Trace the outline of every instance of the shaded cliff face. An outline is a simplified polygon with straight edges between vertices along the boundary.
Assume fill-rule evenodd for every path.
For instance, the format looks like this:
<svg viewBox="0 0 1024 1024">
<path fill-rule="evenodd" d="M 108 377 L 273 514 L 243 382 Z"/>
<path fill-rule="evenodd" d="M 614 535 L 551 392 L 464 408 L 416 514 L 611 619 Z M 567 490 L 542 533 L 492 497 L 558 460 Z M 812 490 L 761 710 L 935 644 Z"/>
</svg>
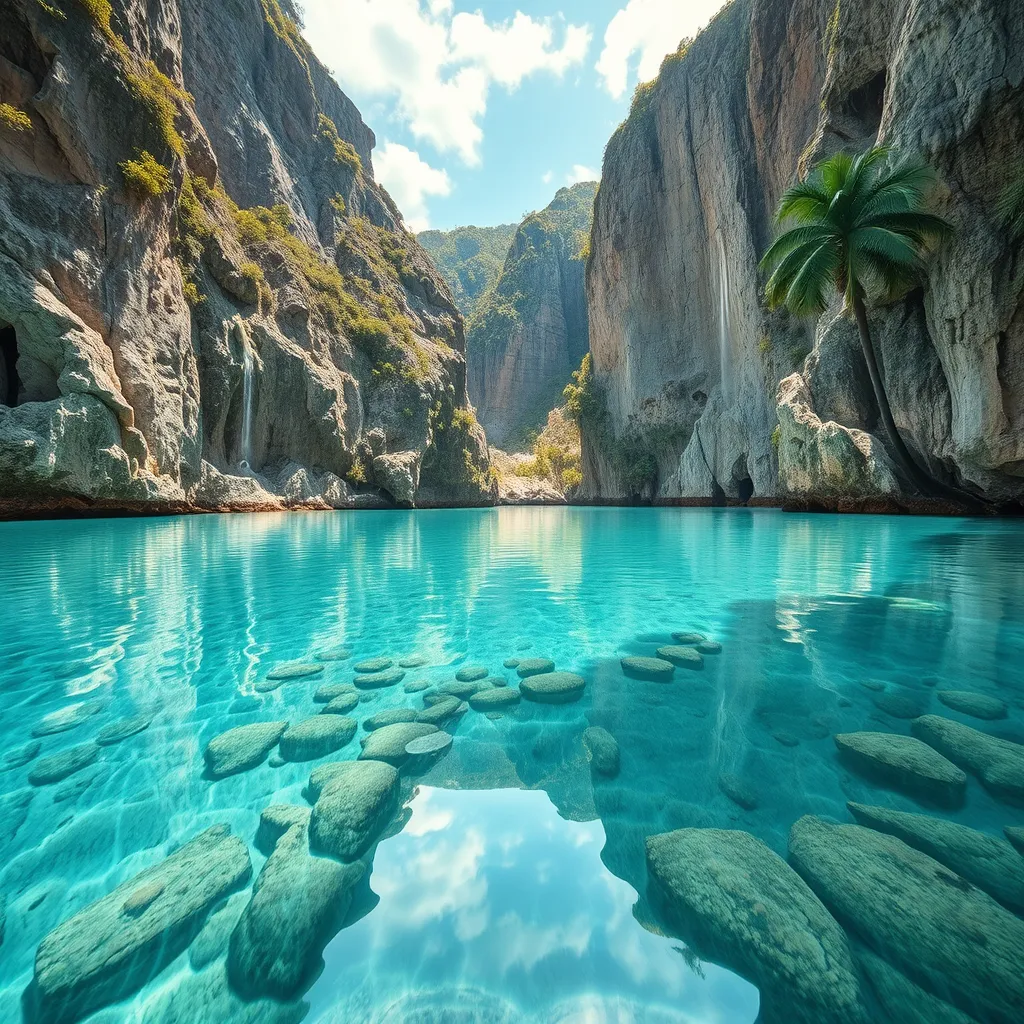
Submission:
<svg viewBox="0 0 1024 1024">
<path fill-rule="evenodd" d="M 871 310 L 871 327 L 897 424 L 906 441 L 933 473 L 1003 499 L 1024 495 L 1024 260 L 998 221 L 995 198 L 1024 157 L 1024 7 L 988 0 L 965 6 L 941 0 L 836 5 L 832 0 L 734 0 L 690 46 L 667 60 L 656 83 L 639 90 L 631 115 L 609 143 L 596 209 L 587 281 L 597 414 L 584 427 L 584 493 L 600 499 L 894 495 L 900 487 L 884 448 L 873 434 L 878 416 L 853 324 L 835 307 L 816 324 L 764 310 L 757 262 L 773 236 L 772 214 L 783 190 L 803 169 L 838 149 L 860 150 L 878 141 L 902 153 L 919 154 L 935 166 L 944 183 L 936 202 L 958 230 L 929 264 L 923 287 L 893 306 Z"/>
<path fill-rule="evenodd" d="M 560 403 L 562 391 L 588 347 L 588 322 L 584 286 L 584 253 L 597 185 L 591 182 L 561 189 L 547 208 L 526 218 L 517 229 L 500 274 L 492 289 L 482 298 L 466 329 L 470 397 L 492 445 L 521 446 L 529 432 L 542 428 L 550 411 Z"/>
<path fill-rule="evenodd" d="M 431 258 L 447 284 L 458 307 L 467 319 L 474 314 L 480 302 L 500 276 L 506 255 L 518 226 L 514 224 L 489 227 L 466 226 L 447 231 L 429 230 L 418 233 L 417 239 Z"/>
<path fill-rule="evenodd" d="M 468 409 L 462 320 L 447 289 L 372 174 L 373 135 L 312 53 L 279 0 L 54 1 L 0 0 L 0 100 L 21 117 L 0 119 L 0 308 L 7 400 L 0 408 L 0 498 L 41 505 L 68 498 L 138 507 L 276 507 L 287 503 L 342 507 L 384 499 L 417 504 L 491 501 L 484 437 Z"/>
</svg>

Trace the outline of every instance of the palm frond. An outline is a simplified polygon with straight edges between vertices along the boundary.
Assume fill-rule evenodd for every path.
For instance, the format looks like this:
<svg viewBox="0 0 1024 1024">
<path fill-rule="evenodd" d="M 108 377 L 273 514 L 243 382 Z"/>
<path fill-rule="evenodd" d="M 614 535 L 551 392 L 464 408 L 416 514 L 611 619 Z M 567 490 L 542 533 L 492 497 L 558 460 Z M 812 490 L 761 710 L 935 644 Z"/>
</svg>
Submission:
<svg viewBox="0 0 1024 1024">
<path fill-rule="evenodd" d="M 869 260 L 877 257 L 888 261 L 894 265 L 919 265 L 918 249 L 913 240 L 905 235 L 879 227 L 863 227 L 852 232 L 849 240 L 850 250 L 859 256 L 863 254 Z"/>
<path fill-rule="evenodd" d="M 788 293 L 794 281 L 808 260 L 814 258 L 821 248 L 835 241 L 827 238 L 820 238 L 803 243 L 791 251 L 780 260 L 765 286 L 765 297 L 770 308 L 775 308 L 788 303 Z"/>
<path fill-rule="evenodd" d="M 816 223 L 795 227 L 786 231 L 780 235 L 764 254 L 759 265 L 762 270 L 767 270 L 773 267 L 793 250 L 802 245 L 813 242 L 818 244 L 832 234 L 828 226 L 820 223 Z"/>
<path fill-rule="evenodd" d="M 795 183 L 785 191 L 780 201 L 775 220 L 780 223 L 789 219 L 805 222 L 825 218 L 832 197 L 824 190 L 818 175 L 813 175 L 804 181 Z"/>
<path fill-rule="evenodd" d="M 831 199 L 844 188 L 854 163 L 854 158 L 844 151 L 840 151 L 820 164 L 817 171 L 820 175 L 825 190 Z"/>
<path fill-rule="evenodd" d="M 1000 219 L 1015 240 L 1024 239 L 1024 167 L 1020 167 L 1016 176 L 1010 183 L 998 200 L 996 210 Z"/>
<path fill-rule="evenodd" d="M 840 247 L 833 238 L 825 241 L 806 259 L 798 272 L 794 277 L 786 295 L 785 306 L 798 315 L 819 314 L 827 308 L 826 292 L 836 284 L 836 273 L 841 264 Z"/>
<path fill-rule="evenodd" d="M 878 229 L 903 235 L 914 242 L 919 249 L 924 248 L 949 236 L 954 230 L 952 225 L 942 217 L 925 212 L 913 210 L 906 210 L 863 216 L 855 224 L 855 230 L 870 229 Z"/>
<path fill-rule="evenodd" d="M 895 212 L 912 209 L 919 205 L 930 190 L 934 188 L 938 180 L 936 173 L 929 165 L 917 160 L 905 160 L 879 176 L 865 197 L 863 209 L 865 213 Z"/>
<path fill-rule="evenodd" d="M 862 202 L 865 195 L 869 194 L 878 178 L 878 168 L 889 156 L 889 148 L 882 146 L 876 146 L 866 150 L 855 158 L 852 164 L 843 190 L 850 196 L 851 206 Z"/>
</svg>

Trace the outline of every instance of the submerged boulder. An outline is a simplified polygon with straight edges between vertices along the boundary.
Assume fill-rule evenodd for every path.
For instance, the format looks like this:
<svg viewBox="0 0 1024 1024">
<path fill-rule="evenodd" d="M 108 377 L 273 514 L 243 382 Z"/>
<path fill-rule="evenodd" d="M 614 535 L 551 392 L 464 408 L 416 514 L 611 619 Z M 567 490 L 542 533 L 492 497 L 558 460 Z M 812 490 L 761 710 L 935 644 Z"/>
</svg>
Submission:
<svg viewBox="0 0 1024 1024">
<path fill-rule="evenodd" d="M 744 778 L 733 773 L 723 773 L 718 776 L 717 783 L 719 790 L 733 802 L 745 810 L 751 811 L 757 808 L 759 801 L 757 793 L 752 784 Z"/>
<path fill-rule="evenodd" d="M 687 646 L 695 646 L 700 643 L 705 642 L 707 638 L 702 633 L 689 631 L 691 632 L 676 632 L 672 633 L 672 638 L 677 644 Z"/>
<path fill-rule="evenodd" d="M 336 696 L 323 706 L 321 710 L 321 714 L 339 715 L 345 715 L 352 711 L 359 704 L 360 700 L 358 692 L 353 687 L 351 692 L 343 692 Z"/>
<path fill-rule="evenodd" d="M 790 862 L 847 929 L 927 991 L 939 992 L 957 1007 L 986 1024 L 1008 1024 L 1019 1021 L 1019 1011 L 1024 1002 L 1024 973 L 1020 969 L 1024 938 L 1024 923 L 979 889 L 932 858 L 896 838 L 858 825 L 839 825 L 808 815 L 797 821 L 791 829 L 789 845 Z"/>
<path fill-rule="evenodd" d="M 0 760 L 0 771 L 13 770 L 24 766 L 37 757 L 41 749 L 41 741 L 33 740 L 21 746 L 9 749 Z"/>
<path fill-rule="evenodd" d="M 379 689 L 389 687 L 401 682 L 405 675 L 405 670 L 394 668 L 371 673 L 367 673 L 356 676 L 354 683 L 357 688 L 363 690 Z"/>
<path fill-rule="evenodd" d="M 873 992 L 890 1020 L 899 1024 L 977 1024 L 976 1019 L 963 1013 L 934 994 L 926 991 L 889 963 L 863 947 L 856 949 L 857 959 L 867 977 Z"/>
<path fill-rule="evenodd" d="M 375 658 L 365 659 L 356 663 L 353 667 L 356 673 L 374 674 L 382 672 L 391 668 L 393 664 L 392 659 L 385 657 L 377 657 Z"/>
<path fill-rule="evenodd" d="M 997 698 L 968 691 L 944 690 L 939 690 L 936 695 L 942 703 L 951 709 L 966 715 L 985 720 L 999 720 L 1007 717 L 1008 710 L 1005 702 Z"/>
<path fill-rule="evenodd" d="M 328 783 L 323 787 L 312 811 L 309 828 L 310 847 L 313 852 L 328 855 L 343 861 L 352 861 L 363 855 L 388 825 L 397 808 L 399 796 L 399 773 L 392 765 L 379 761 L 366 760 L 341 764 Z"/>
<path fill-rule="evenodd" d="M 408 758 L 405 745 L 410 741 L 437 731 L 437 727 L 431 723 L 418 722 L 390 725 L 371 732 L 361 740 L 363 748 L 359 756 L 361 760 L 381 760 L 400 768 Z"/>
<path fill-rule="evenodd" d="M 970 726 L 935 715 L 926 715 L 913 722 L 911 728 L 913 735 L 923 741 L 960 767 L 973 773 L 991 793 L 1002 800 L 1024 806 L 1024 745 L 992 737 Z"/>
<path fill-rule="evenodd" d="M 307 807 L 288 804 L 273 804 L 262 810 L 255 841 L 257 849 L 269 856 L 279 839 L 294 825 L 307 825 L 312 811 Z"/>
<path fill-rule="evenodd" d="M 78 727 L 103 710 L 104 702 L 97 700 L 91 700 L 64 707 L 45 716 L 35 725 L 32 731 L 32 737 L 43 737 L 69 731 Z"/>
<path fill-rule="evenodd" d="M 455 696 L 442 696 L 423 710 L 417 713 L 416 721 L 439 726 L 441 723 L 465 713 L 469 705 Z M 480 693 L 492 692 L 488 689 Z"/>
<path fill-rule="evenodd" d="M 478 711 L 487 711 L 514 706 L 521 702 L 521 692 L 516 687 L 493 687 L 476 693 L 469 698 L 469 706 Z"/>
<path fill-rule="evenodd" d="M 958 807 L 963 803 L 966 787 L 966 776 L 958 767 L 926 744 L 915 738 L 896 734 L 872 732 L 837 734 L 834 738 L 841 759 L 853 769 L 880 783 L 900 790 L 920 799 L 946 807 Z"/>
<path fill-rule="evenodd" d="M 280 739 L 280 754 L 287 761 L 305 761 L 317 759 L 342 748 L 352 740 L 357 728 L 357 723 L 354 719 L 332 714 L 327 715 L 319 714 L 288 727 Z"/>
<path fill-rule="evenodd" d="M 592 770 L 598 774 L 610 778 L 616 777 L 620 770 L 620 753 L 619 746 L 613 735 L 605 729 L 599 726 L 591 726 L 584 731 L 582 741 L 590 759 Z"/>
<path fill-rule="evenodd" d="M 582 697 L 585 687 L 585 680 L 582 676 L 565 672 L 551 672 L 529 676 L 520 682 L 520 694 L 530 702 L 559 705 L 577 701 Z"/>
<path fill-rule="evenodd" d="M 98 757 L 101 749 L 94 741 L 66 749 L 52 755 L 35 760 L 27 780 L 34 786 L 48 785 L 60 781 L 94 763 Z"/>
<path fill-rule="evenodd" d="M 765 844 L 747 832 L 691 828 L 649 837 L 646 842 L 651 895 L 674 931 L 701 957 L 723 965 L 756 983 L 761 993 L 760 1023 L 767 1024 L 867 1024 L 870 1019 L 862 1007 L 857 969 L 842 929 L 798 874 Z"/>
<path fill-rule="evenodd" d="M 702 655 L 695 647 L 680 645 L 670 645 L 657 648 L 657 655 L 659 659 L 669 662 L 675 666 L 698 670 L 704 668 L 704 661 Z"/>
<path fill-rule="evenodd" d="M 1004 833 L 1011 844 L 1024 856 L 1024 827 L 1006 826 L 1004 829 Z"/>
<path fill-rule="evenodd" d="M 208 772 L 212 778 L 219 779 L 252 769 L 262 763 L 271 749 L 277 744 L 288 726 L 287 720 L 238 726 L 216 736 L 209 743 L 204 754 Z"/>
<path fill-rule="evenodd" d="M 339 697 L 345 695 L 357 695 L 356 687 L 349 683 L 325 683 L 320 685 L 313 695 L 313 701 L 317 703 L 327 704 Z"/>
<path fill-rule="evenodd" d="M 453 697 L 464 700 L 481 691 L 493 688 L 493 683 L 487 680 L 459 680 L 447 682 L 438 686 L 430 696 L 428 701 L 427 695 L 423 698 L 426 703 L 435 703 L 446 697 Z"/>
<path fill-rule="evenodd" d="M 324 666 L 316 663 L 293 662 L 277 665 L 267 673 L 266 678 L 273 681 L 287 681 L 319 675 L 324 672 Z"/>
<path fill-rule="evenodd" d="M 216 826 L 205 831 L 158 864 L 140 873 L 59 925 L 44 938 L 37 951 L 34 977 L 24 999 L 32 1020 L 44 1024 L 63 1024 L 81 1019 L 96 1010 L 130 996 L 184 951 L 203 926 L 209 911 L 237 889 L 249 882 L 251 865 L 245 843 L 230 834 L 228 826 Z"/>
<path fill-rule="evenodd" d="M 554 662 L 546 658 L 528 658 L 520 660 L 516 668 L 516 672 L 521 679 L 534 675 L 554 672 L 555 666 Z"/>
<path fill-rule="evenodd" d="M 671 681 L 674 673 L 674 664 L 661 658 L 654 658 L 639 656 L 628 656 L 619 660 L 622 670 L 626 676 L 636 679 L 663 682 Z"/>
<path fill-rule="evenodd" d="M 109 724 L 101 729 L 96 737 L 96 742 L 102 746 L 115 745 L 148 729 L 152 721 L 151 717 L 144 715 L 139 715 L 128 718 L 124 718 Z"/>
<path fill-rule="evenodd" d="M 489 670 L 484 666 L 475 666 L 474 665 L 461 667 L 456 673 L 455 677 L 458 682 L 472 682 L 484 679 L 489 675 Z"/>
<path fill-rule="evenodd" d="M 416 721 L 419 713 L 416 709 L 407 707 L 398 707 L 383 710 L 365 719 L 362 724 L 365 731 L 371 731 L 389 725 L 405 723 Z"/>
</svg>

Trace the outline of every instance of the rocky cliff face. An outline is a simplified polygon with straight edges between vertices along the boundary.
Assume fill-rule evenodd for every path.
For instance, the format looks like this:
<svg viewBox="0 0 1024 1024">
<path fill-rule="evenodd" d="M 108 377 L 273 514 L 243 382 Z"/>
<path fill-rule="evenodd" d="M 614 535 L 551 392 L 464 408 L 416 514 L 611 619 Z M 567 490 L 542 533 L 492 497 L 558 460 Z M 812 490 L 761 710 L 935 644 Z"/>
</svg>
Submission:
<svg viewBox="0 0 1024 1024">
<path fill-rule="evenodd" d="M 0 0 L 0 413 L 0 498 L 21 507 L 99 503 L 135 508 L 340 507 L 384 501 L 413 504 L 488 502 L 493 496 L 484 438 L 468 408 L 463 323 L 451 296 L 389 198 L 372 180 L 373 135 L 302 39 L 287 5 L 275 0 L 52 0 Z"/>
<path fill-rule="evenodd" d="M 773 236 L 772 215 L 782 191 L 803 169 L 832 152 L 880 143 L 927 158 L 943 179 L 939 208 L 957 229 L 931 262 L 923 286 L 899 303 L 870 313 L 875 342 L 899 431 L 932 473 L 1004 501 L 1024 495 L 1024 260 L 995 213 L 997 196 L 1024 159 L 1024 7 L 999 0 L 905 0 L 852 4 L 834 0 L 734 0 L 692 44 L 666 60 L 658 80 L 639 89 L 630 116 L 609 143 L 596 208 L 587 280 L 593 366 L 590 384 L 592 413 L 584 426 L 584 493 L 595 499 L 892 497 L 901 485 L 875 434 L 877 412 L 853 324 L 836 307 L 814 324 L 765 311 L 757 262 Z"/>
<path fill-rule="evenodd" d="M 493 288 L 483 297 L 468 324 L 467 339 L 470 397 L 492 445 L 520 447 L 529 432 L 543 428 L 550 410 L 559 404 L 563 389 L 588 347 L 588 324 L 584 285 L 584 258 L 587 235 L 591 222 L 596 183 L 582 183 L 560 190 L 546 209 L 530 215 L 519 225 Z"/>
</svg>

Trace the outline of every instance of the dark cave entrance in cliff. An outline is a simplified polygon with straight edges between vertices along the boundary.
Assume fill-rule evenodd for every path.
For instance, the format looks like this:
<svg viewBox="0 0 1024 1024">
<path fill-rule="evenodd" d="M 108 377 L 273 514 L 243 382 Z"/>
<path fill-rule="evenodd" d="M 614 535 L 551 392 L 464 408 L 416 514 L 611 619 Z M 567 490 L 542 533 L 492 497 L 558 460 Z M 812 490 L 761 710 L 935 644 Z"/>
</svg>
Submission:
<svg viewBox="0 0 1024 1024">
<path fill-rule="evenodd" d="M 754 485 L 749 475 L 746 456 L 742 455 L 737 458 L 731 472 L 732 482 L 738 501 L 746 504 L 754 495 Z"/>
<path fill-rule="evenodd" d="M 19 394 L 21 389 L 21 382 L 17 371 L 18 351 L 17 335 L 12 325 L 0 325 L 0 405 L 11 407 L 18 405 Z"/>
</svg>

